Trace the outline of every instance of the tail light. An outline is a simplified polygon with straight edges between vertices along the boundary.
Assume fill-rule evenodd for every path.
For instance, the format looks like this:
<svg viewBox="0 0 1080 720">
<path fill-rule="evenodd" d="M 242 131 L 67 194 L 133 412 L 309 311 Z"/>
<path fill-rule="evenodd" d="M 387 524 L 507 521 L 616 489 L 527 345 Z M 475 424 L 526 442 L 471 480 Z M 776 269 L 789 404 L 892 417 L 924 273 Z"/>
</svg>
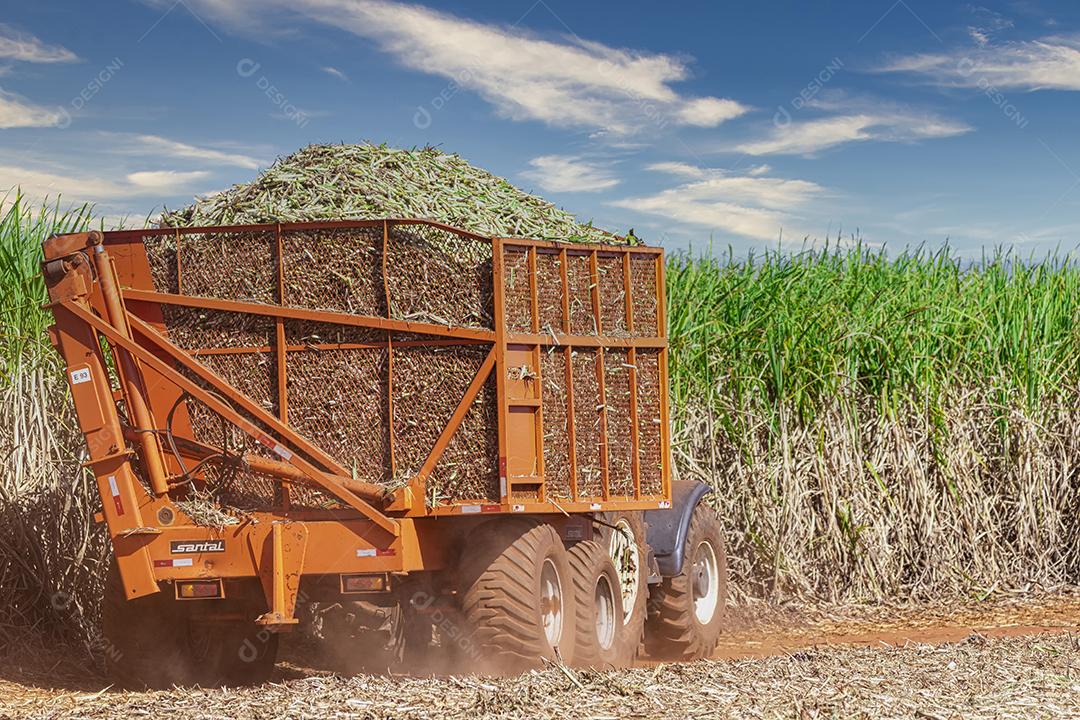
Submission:
<svg viewBox="0 0 1080 720">
<path fill-rule="evenodd" d="M 389 583 L 387 575 L 381 573 L 379 574 L 363 574 L 341 575 L 341 592 L 344 594 L 384 592 L 389 588 Z"/>
<path fill-rule="evenodd" d="M 215 599 L 224 597 L 223 587 L 220 579 L 212 580 L 186 580 L 175 583 L 176 593 L 176 599 L 181 600 Z"/>
</svg>

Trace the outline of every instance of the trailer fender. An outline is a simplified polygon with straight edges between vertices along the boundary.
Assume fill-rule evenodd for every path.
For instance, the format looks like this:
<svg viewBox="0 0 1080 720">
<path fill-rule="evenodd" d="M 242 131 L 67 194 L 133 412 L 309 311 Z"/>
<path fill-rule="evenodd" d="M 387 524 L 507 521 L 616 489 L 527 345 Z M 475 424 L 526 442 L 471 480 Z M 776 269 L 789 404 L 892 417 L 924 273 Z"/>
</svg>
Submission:
<svg viewBox="0 0 1080 720">
<path fill-rule="evenodd" d="M 644 511 L 647 528 L 647 540 L 655 560 L 660 577 L 668 577 L 677 575 L 681 572 L 684 560 L 686 538 L 693 510 L 705 494 L 712 492 L 712 488 L 699 481 L 694 480 L 672 481 L 672 508 Z"/>
</svg>

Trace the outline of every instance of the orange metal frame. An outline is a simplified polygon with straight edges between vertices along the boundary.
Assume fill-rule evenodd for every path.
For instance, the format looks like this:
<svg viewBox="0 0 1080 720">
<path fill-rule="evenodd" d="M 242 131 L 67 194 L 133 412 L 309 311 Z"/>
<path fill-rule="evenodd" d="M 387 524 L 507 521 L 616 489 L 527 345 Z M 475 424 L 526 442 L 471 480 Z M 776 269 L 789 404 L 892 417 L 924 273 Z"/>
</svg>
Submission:
<svg viewBox="0 0 1080 720">
<path fill-rule="evenodd" d="M 302 575 L 433 570 L 446 564 L 448 525 L 434 521 L 436 516 L 499 513 L 583 513 L 615 509 L 650 509 L 670 505 L 666 329 L 662 250 L 657 248 L 568 244 L 512 238 L 485 238 L 430 221 L 399 219 L 83 233 L 57 236 L 44 243 L 44 268 L 56 322 L 50 335 L 66 361 L 68 379 L 90 457 L 86 464 L 94 473 L 129 598 L 157 592 L 157 582 L 194 577 L 261 577 L 270 610 L 261 621 L 273 629 L 285 629 L 293 623 L 297 585 Z M 354 478 L 339 462 L 288 425 L 287 352 L 310 349 L 287 345 L 283 321 L 293 319 L 385 330 L 392 385 L 394 348 L 402 345 L 481 344 L 491 348 L 415 476 L 394 494 Z M 456 327 L 391 318 L 385 250 L 382 255 L 387 317 L 374 317 L 285 306 L 281 238 L 291 232 L 327 229 L 382 228 L 383 244 L 392 242 L 390 230 L 395 224 L 428 226 L 492 245 L 493 328 Z M 218 529 L 194 526 L 175 503 L 182 490 L 171 483 L 180 466 L 162 447 L 159 421 L 186 393 L 274 452 L 281 459 L 244 458 L 261 472 L 280 479 L 281 504 L 248 515 L 241 523 Z M 273 232 L 277 248 L 278 305 L 158 292 L 152 285 L 143 238 L 224 232 Z M 633 495 L 616 497 L 609 492 L 606 448 L 601 452 L 602 494 L 598 498 L 579 495 L 574 420 L 574 393 L 570 359 L 575 346 L 595 350 L 600 402 L 600 446 L 608 446 L 603 352 L 610 347 L 628 351 Z M 278 397 L 278 414 L 270 413 L 197 360 L 202 355 L 266 351 L 272 348 L 203 348 L 188 352 L 170 341 L 161 310 L 165 304 L 258 315 L 273 319 Z M 431 507 L 425 502 L 427 480 L 492 372 L 497 384 L 500 493 L 499 502 L 462 500 Z M 541 352 L 558 347 L 565 355 L 571 499 L 556 499 L 545 494 Z M 641 490 L 636 355 L 641 350 L 659 352 L 662 492 L 645 496 Z M 531 303 L 530 332 L 509 332 L 505 323 L 504 270 L 507 250 L 527 253 Z M 625 326 L 631 337 L 605 336 L 597 267 L 600 256 L 622 260 Z M 588 255 L 591 275 L 591 308 L 596 335 L 571 335 L 567 253 Z M 561 261 L 563 327 L 541 330 L 537 294 L 537 253 L 557 253 Z M 655 336 L 635 336 L 631 260 L 636 257 L 654 262 L 657 312 Z M 336 510 L 295 510 L 289 506 L 289 487 L 304 482 L 336 498 L 343 507 Z M 179 453 L 198 459 L 214 454 L 215 449 L 193 441 L 185 412 L 178 430 Z M 196 551 L 177 554 L 174 543 L 216 541 L 221 545 L 191 545 Z M 510 367 L 528 366 L 530 380 L 509 378 Z M 523 485 L 534 491 L 534 498 L 515 502 L 515 489 Z M 431 339 L 395 341 L 394 333 L 418 334 Z M 100 341 L 112 349 L 114 382 Z M 127 428 L 116 402 L 123 401 Z M 363 346 L 326 344 L 318 348 Z"/>
</svg>

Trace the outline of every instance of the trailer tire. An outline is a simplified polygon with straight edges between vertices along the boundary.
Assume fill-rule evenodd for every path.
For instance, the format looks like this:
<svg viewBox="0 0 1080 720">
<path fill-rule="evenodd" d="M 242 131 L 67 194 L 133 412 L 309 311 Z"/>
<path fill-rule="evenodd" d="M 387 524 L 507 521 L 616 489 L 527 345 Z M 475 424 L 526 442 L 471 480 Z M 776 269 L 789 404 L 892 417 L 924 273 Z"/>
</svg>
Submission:
<svg viewBox="0 0 1080 720">
<path fill-rule="evenodd" d="M 722 630 L 727 597 L 727 572 L 723 533 L 720 521 L 715 511 L 699 502 L 693 510 L 686 538 L 686 554 L 681 573 L 665 579 L 650 592 L 648 621 L 645 628 L 645 649 L 651 657 L 678 660 L 692 660 L 707 657 L 715 648 Z"/>
<path fill-rule="evenodd" d="M 601 526 L 599 536 L 614 561 L 620 582 L 623 606 L 623 625 L 620 632 L 637 647 L 642 643 L 647 614 L 649 567 L 648 568 L 649 548 L 647 541 L 647 529 L 643 513 L 639 511 L 617 511 L 602 514 L 600 519 L 616 528 Z M 632 539 L 632 546 L 626 543 L 621 533 L 629 533 Z"/>
<path fill-rule="evenodd" d="M 278 636 L 254 624 L 254 619 L 259 614 L 258 603 L 250 593 L 241 593 L 230 600 L 178 601 L 171 595 L 172 589 L 170 585 L 155 594 L 131 600 L 126 599 L 119 572 L 114 560 L 108 571 L 102 613 L 103 654 L 107 671 L 122 687 L 164 689 L 179 685 L 241 685 L 265 682 L 274 668 L 278 646 Z M 209 621 L 198 616 L 197 605 L 204 603 L 223 603 L 217 607 L 243 616 L 245 620 Z"/>
<path fill-rule="evenodd" d="M 624 632 L 622 604 L 619 575 L 608 550 L 603 544 L 593 541 L 581 541 L 568 549 L 573 580 L 576 605 L 575 628 L 575 666 L 610 669 L 628 667 L 633 663 L 639 639 Z"/>
<path fill-rule="evenodd" d="M 515 519 L 486 523 L 475 530 L 467 538 L 459 567 L 462 614 L 469 632 L 468 643 L 461 649 L 465 656 L 486 665 L 487 670 L 498 673 L 519 672 L 538 665 L 546 659 L 572 663 L 574 654 L 574 595 L 568 554 L 559 535 L 551 525 Z"/>
</svg>

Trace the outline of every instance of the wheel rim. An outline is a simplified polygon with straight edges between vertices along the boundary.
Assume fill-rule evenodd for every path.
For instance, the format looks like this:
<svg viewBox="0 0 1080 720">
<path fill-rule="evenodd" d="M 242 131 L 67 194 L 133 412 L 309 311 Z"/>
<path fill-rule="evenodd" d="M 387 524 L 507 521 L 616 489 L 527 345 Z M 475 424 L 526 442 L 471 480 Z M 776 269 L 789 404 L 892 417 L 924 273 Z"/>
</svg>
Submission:
<svg viewBox="0 0 1080 720">
<path fill-rule="evenodd" d="M 595 630 L 598 643 L 600 648 L 606 650 L 610 649 L 614 641 L 617 621 L 615 606 L 615 593 L 607 577 L 602 575 L 598 580 L 594 593 L 594 602 L 596 610 Z"/>
<path fill-rule="evenodd" d="M 694 553 L 691 570 L 692 576 L 692 594 L 695 617 L 700 624 L 708 624 L 713 618 L 719 602 L 719 578 L 718 565 L 715 552 L 711 544 L 707 541 L 703 541 L 697 547 Z"/>
<path fill-rule="evenodd" d="M 541 619 L 546 639 L 552 647 L 556 647 L 561 639 L 563 624 L 563 601 L 561 581 L 557 567 L 551 559 L 545 559 L 540 576 L 541 592 Z"/>
<path fill-rule="evenodd" d="M 638 593 L 641 568 L 638 540 L 635 536 L 629 522 L 624 519 L 620 519 L 615 524 L 615 529 L 611 534 L 610 553 L 618 574 L 623 611 L 622 623 L 628 622 L 636 605 L 636 598 Z"/>
</svg>

